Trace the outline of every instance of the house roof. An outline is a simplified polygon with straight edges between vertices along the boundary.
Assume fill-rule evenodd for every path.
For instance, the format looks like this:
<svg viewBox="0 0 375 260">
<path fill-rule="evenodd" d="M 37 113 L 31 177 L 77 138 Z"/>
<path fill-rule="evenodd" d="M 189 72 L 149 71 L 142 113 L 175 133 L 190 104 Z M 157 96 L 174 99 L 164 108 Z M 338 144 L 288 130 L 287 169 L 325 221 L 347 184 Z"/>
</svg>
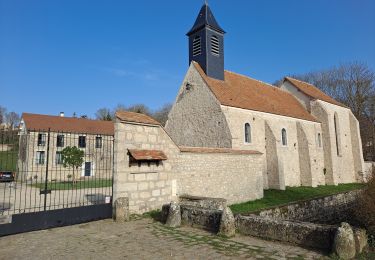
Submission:
<svg viewBox="0 0 375 260">
<path fill-rule="evenodd" d="M 317 122 L 317 120 L 301 105 L 298 100 L 289 93 L 278 88 L 263 82 L 241 75 L 231 72 L 225 70 L 225 80 L 223 81 L 212 78 L 207 76 L 202 69 L 199 64 L 193 61 L 194 66 L 198 71 L 213 93 L 222 105 L 257 111 L 312 121 Z"/>
<path fill-rule="evenodd" d="M 93 120 L 81 118 L 66 117 L 46 115 L 26 113 L 22 113 L 22 118 L 25 124 L 27 130 L 32 131 L 48 131 L 48 129 L 54 132 L 82 133 L 91 134 L 111 135 L 112 137 L 114 134 L 114 123 L 111 121 L 107 121 Z"/>
<path fill-rule="evenodd" d="M 143 150 L 129 149 L 128 151 L 132 157 L 136 160 L 140 161 L 145 160 L 167 160 L 167 156 L 165 155 L 163 151 L 157 150 Z"/>
<path fill-rule="evenodd" d="M 302 81 L 289 77 L 285 77 L 284 80 L 289 82 L 299 90 L 308 96 L 314 99 L 318 99 L 332 104 L 344 107 L 346 107 L 345 105 L 337 101 L 331 97 L 326 94 L 322 91 L 313 85 L 306 82 Z"/>
<path fill-rule="evenodd" d="M 117 112 L 116 113 L 116 117 L 121 120 L 124 121 L 131 122 L 148 124 L 155 125 L 161 125 L 159 122 L 149 116 L 148 116 L 144 114 L 132 112 L 124 111 L 119 111 Z"/>
<path fill-rule="evenodd" d="M 187 33 L 187 37 L 188 36 L 201 29 L 206 26 L 212 29 L 221 33 L 225 33 L 225 31 L 220 27 L 207 3 L 205 3 L 200 10 L 200 11 L 193 26 L 189 32 Z"/>
<path fill-rule="evenodd" d="M 190 147 L 180 146 L 179 148 L 181 152 L 201 153 L 219 153 L 238 154 L 243 155 L 258 154 L 262 154 L 261 152 L 253 150 L 244 150 L 225 148 L 219 148 L 199 147 Z"/>
</svg>

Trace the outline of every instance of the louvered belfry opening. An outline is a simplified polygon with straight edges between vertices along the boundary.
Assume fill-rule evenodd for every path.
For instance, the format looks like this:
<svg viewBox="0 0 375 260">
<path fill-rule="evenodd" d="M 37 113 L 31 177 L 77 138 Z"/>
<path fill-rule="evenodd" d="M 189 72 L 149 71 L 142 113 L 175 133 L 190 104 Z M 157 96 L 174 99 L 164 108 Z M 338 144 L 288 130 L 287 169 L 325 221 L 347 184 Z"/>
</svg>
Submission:
<svg viewBox="0 0 375 260">
<path fill-rule="evenodd" d="M 192 28 L 187 34 L 189 38 L 189 66 L 192 61 L 198 62 L 206 75 L 212 78 L 220 80 L 224 80 L 224 37 L 225 31 L 220 27 L 215 18 L 208 5 L 204 4 L 200 11 Z"/>
</svg>

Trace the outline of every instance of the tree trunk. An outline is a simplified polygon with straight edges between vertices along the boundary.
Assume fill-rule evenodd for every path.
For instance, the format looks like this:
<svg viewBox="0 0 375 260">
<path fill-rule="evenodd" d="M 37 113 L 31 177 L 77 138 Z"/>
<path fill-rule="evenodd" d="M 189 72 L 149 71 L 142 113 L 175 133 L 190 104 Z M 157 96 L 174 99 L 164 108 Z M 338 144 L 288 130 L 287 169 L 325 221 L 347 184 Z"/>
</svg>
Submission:
<svg viewBox="0 0 375 260">
<path fill-rule="evenodd" d="M 73 167 L 73 186 L 74 186 L 76 182 L 75 175 L 75 167 Z"/>
</svg>

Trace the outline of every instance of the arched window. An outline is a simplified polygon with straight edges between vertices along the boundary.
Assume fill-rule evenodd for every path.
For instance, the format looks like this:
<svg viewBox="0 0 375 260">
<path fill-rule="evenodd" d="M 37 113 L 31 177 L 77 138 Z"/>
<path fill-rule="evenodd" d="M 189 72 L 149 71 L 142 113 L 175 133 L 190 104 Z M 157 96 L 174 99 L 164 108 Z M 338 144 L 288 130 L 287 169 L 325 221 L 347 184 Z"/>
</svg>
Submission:
<svg viewBox="0 0 375 260">
<path fill-rule="evenodd" d="M 282 138 L 282 144 L 283 146 L 287 146 L 287 133 L 285 129 L 283 128 L 281 132 Z"/>
<path fill-rule="evenodd" d="M 321 134 L 319 132 L 317 137 L 318 141 L 317 139 L 318 143 L 318 147 L 321 148 L 322 146 Z"/>
<path fill-rule="evenodd" d="M 211 53 L 214 55 L 219 56 L 220 52 L 219 44 L 219 40 L 217 36 L 211 36 Z"/>
<path fill-rule="evenodd" d="M 336 145 L 337 155 L 340 156 L 341 154 L 341 148 L 340 133 L 340 129 L 339 125 L 338 116 L 336 112 L 335 111 L 334 118 L 334 123 L 335 137 Z"/>
<path fill-rule="evenodd" d="M 193 40 L 193 56 L 197 56 L 201 54 L 201 38 L 200 36 L 196 36 Z"/>
<path fill-rule="evenodd" d="M 245 143 L 251 143 L 251 127 L 249 123 L 246 123 L 245 126 Z"/>
</svg>

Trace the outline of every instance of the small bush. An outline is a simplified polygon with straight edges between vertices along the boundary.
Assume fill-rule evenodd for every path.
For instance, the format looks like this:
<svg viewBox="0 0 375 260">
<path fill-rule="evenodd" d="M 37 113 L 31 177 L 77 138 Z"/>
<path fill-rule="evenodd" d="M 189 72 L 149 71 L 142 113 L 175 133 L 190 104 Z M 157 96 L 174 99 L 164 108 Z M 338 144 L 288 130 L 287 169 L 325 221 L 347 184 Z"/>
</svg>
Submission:
<svg viewBox="0 0 375 260">
<path fill-rule="evenodd" d="M 373 169 L 372 174 L 368 183 L 367 183 L 363 192 L 360 196 L 358 200 L 358 206 L 355 211 L 355 215 L 356 219 L 360 225 L 364 227 L 367 231 L 369 236 L 369 242 L 370 246 L 375 247 L 375 169 Z"/>
</svg>

